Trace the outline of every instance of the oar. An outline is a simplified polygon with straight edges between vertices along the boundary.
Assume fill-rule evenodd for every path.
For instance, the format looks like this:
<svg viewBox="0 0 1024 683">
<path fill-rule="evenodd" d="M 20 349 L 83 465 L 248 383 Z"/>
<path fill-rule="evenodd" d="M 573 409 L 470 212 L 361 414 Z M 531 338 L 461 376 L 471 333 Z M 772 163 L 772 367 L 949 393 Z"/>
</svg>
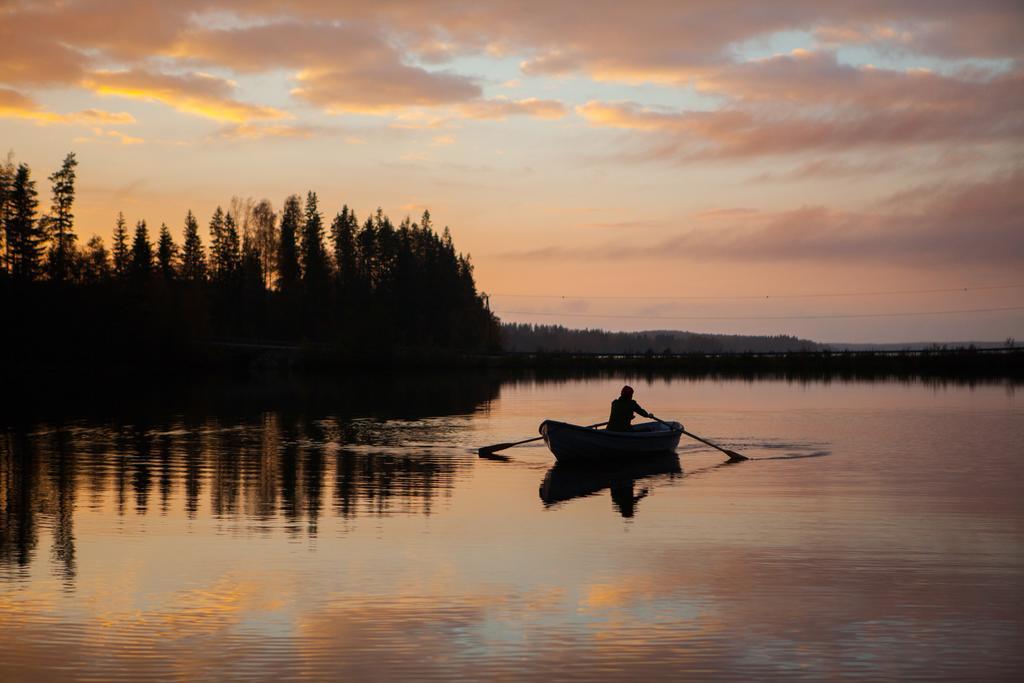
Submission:
<svg viewBox="0 0 1024 683">
<path fill-rule="evenodd" d="M 722 452 L 728 456 L 730 462 L 736 462 L 748 460 L 750 459 L 748 457 L 731 450 L 723 448 L 703 438 L 689 432 L 684 429 L 683 428 L 682 433 L 690 437 Z M 651 417 L 658 422 L 671 428 L 672 427 L 652 414 Z"/>
<path fill-rule="evenodd" d="M 519 445 L 536 441 L 543 439 L 543 436 L 536 437 L 515 442 L 501 443 L 483 447 L 478 450 L 479 457 L 487 457 L 499 451 Z M 603 426 L 608 422 L 603 422 L 587 426 L 587 428 L 591 428 Z"/>
</svg>

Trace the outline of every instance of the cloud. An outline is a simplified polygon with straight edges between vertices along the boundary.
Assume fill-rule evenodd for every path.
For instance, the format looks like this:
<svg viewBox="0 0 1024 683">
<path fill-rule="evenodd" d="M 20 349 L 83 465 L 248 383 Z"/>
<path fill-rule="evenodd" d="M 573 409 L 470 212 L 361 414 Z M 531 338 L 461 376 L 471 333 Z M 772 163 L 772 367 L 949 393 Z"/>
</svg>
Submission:
<svg viewBox="0 0 1024 683">
<path fill-rule="evenodd" d="M 697 219 L 717 219 L 743 217 L 753 215 L 758 213 L 757 209 L 742 207 L 730 207 L 726 208 L 717 208 L 700 211 L 692 214 L 692 218 Z"/>
<path fill-rule="evenodd" d="M 307 24 L 290 21 L 239 29 L 189 32 L 174 47 L 174 55 L 199 63 L 226 66 L 240 72 L 260 72 L 281 68 L 294 69 L 297 86 L 291 94 L 309 103 L 335 113 L 384 113 L 407 107 L 444 105 L 478 98 L 482 92 L 480 86 L 468 77 L 443 71 L 432 71 L 405 63 L 400 52 L 370 27 L 357 25 Z"/>
<path fill-rule="evenodd" d="M 398 67 L 368 66 L 360 69 L 304 71 L 298 74 L 299 86 L 291 91 L 293 95 L 332 113 L 351 113 L 382 114 L 409 107 L 431 107 L 469 100 L 480 95 L 480 87 L 464 77 L 446 73 L 437 73 L 403 65 Z"/>
<path fill-rule="evenodd" d="M 502 98 L 496 98 L 487 100 L 480 100 L 459 105 L 458 110 L 463 116 L 476 119 L 488 119 L 501 120 L 509 116 L 522 115 L 547 119 L 557 119 L 563 117 L 566 111 L 564 105 L 557 101 L 532 98 L 513 100 Z"/>
<path fill-rule="evenodd" d="M 0 118 L 17 118 L 31 120 L 43 124 L 78 124 L 95 126 L 132 124 L 136 121 L 131 114 L 123 112 L 110 112 L 102 110 L 91 109 L 65 114 L 57 113 L 45 110 L 38 102 L 23 94 L 10 89 L 0 88 Z"/>
<path fill-rule="evenodd" d="M 352 61 L 361 67 L 377 62 L 403 82 L 402 68 L 424 71 L 401 56 L 407 54 L 423 63 L 441 64 L 466 54 L 523 57 L 523 71 L 534 74 L 586 73 L 600 79 L 685 83 L 697 70 L 733 61 L 738 47 L 783 31 L 805 31 L 827 45 L 868 45 L 949 59 L 978 58 L 1020 60 L 1024 55 L 1021 27 L 1023 11 L 1019 3 L 996 0 L 934 3 L 929 1 L 825 3 L 802 0 L 780 0 L 768 6 L 736 0 L 697 0 L 689 2 L 594 0 L 583 13 L 571 3 L 523 3 L 518 0 L 495 0 L 485 3 L 404 2 L 295 0 L 284 5 L 266 0 L 239 3 L 235 0 L 79 0 L 75 2 L 7 3 L 0 26 L 0 80 L 9 83 L 73 83 L 96 62 L 136 66 L 151 57 L 196 58 L 241 71 L 269 71 L 281 68 L 336 67 L 344 73 Z M 203 24 L 233 28 L 215 31 L 196 29 Z"/>
<path fill-rule="evenodd" d="M 136 145 L 145 143 L 145 139 L 135 136 L 131 136 L 115 130 L 93 129 L 93 137 L 81 136 L 74 139 L 74 143 L 109 142 L 115 142 L 124 145 Z"/>
<path fill-rule="evenodd" d="M 922 12 L 916 22 L 896 19 L 874 23 L 862 20 L 835 24 L 826 23 L 814 29 L 814 36 L 825 45 L 867 45 L 951 59 L 980 58 L 1009 58 L 1020 59 L 1024 54 L 1020 32 L 1020 4 L 991 2 L 978 4 L 964 12 L 955 11 L 966 8 L 943 7 L 944 12 L 953 9 L 957 16 L 934 17 L 930 21 Z"/>
<path fill-rule="evenodd" d="M 1024 232 L 1020 218 L 1024 215 L 1024 195 L 1018 191 L 1024 181 L 1024 171 L 1020 170 L 971 184 L 939 188 L 926 186 L 887 202 L 883 211 L 848 211 L 819 206 L 806 206 L 782 212 L 739 211 L 731 221 L 722 222 L 719 215 L 695 215 L 696 228 L 649 245 L 613 242 L 590 248 L 543 247 L 529 251 L 505 253 L 502 257 L 515 260 L 533 259 L 590 261 L 596 259 L 637 260 L 679 258 L 736 261 L 774 261 L 811 262 L 832 261 L 897 263 L 907 265 L 971 263 L 999 266 L 1024 266 Z M 700 225 L 710 219 L 714 225 Z"/>
<path fill-rule="evenodd" d="M 90 58 L 85 54 L 55 40 L 44 25 L 41 31 L 20 19 L 16 13 L 0 11 L 0 83 L 22 86 L 46 86 L 73 83 L 80 79 Z"/>
<path fill-rule="evenodd" d="M 99 66 L 134 73 L 152 73 L 158 66 L 177 73 L 186 68 L 226 69 L 238 73 L 286 72 L 296 80 L 293 95 L 314 106 L 338 113 L 390 113 L 413 107 L 465 106 L 469 116 L 499 119 L 514 112 L 555 119 L 563 113 L 559 104 L 483 104 L 481 86 L 475 77 L 436 67 L 464 55 L 520 58 L 524 73 L 547 76 L 578 72 L 603 80 L 697 85 L 713 93 L 733 93 L 742 86 L 744 99 L 777 102 L 792 96 L 813 97 L 823 79 L 813 73 L 814 63 L 734 66 L 742 47 L 782 31 L 806 31 L 828 46 L 868 45 L 951 59 L 976 58 L 1019 60 L 1024 56 L 1020 3 L 991 1 L 955 3 L 903 2 L 818 3 L 807 0 L 780 0 L 769 7 L 733 0 L 699 0 L 684 3 L 653 0 L 629 3 L 595 0 L 582 13 L 571 3 L 526 3 L 504 0 L 481 3 L 392 2 L 357 0 L 340 5 L 319 0 L 295 0 L 285 5 L 264 0 L 241 3 L 234 0 L 79 0 L 75 2 L 7 3 L 0 17 L 0 83 L 21 86 L 92 84 L 99 77 L 87 75 Z M 901 95 L 904 79 L 838 70 L 825 64 L 837 79 L 821 92 L 852 97 L 860 90 Z M 179 109 L 224 120 L 265 119 L 272 108 L 236 103 L 228 108 L 192 101 Z M 940 77 L 919 75 L 915 92 L 946 87 Z M 1007 99 L 1019 82 L 1005 82 Z M 780 78 L 771 81 L 771 68 L 779 68 Z"/>
<path fill-rule="evenodd" d="M 215 139 L 230 140 L 259 140 L 271 138 L 296 139 L 307 139 L 323 133 L 326 129 L 316 126 L 256 123 L 239 123 L 224 127 L 215 134 Z"/>
<path fill-rule="evenodd" d="M 174 75 L 141 70 L 105 71 L 93 72 L 83 81 L 84 85 L 98 94 L 161 102 L 179 111 L 215 120 L 242 123 L 254 120 L 274 120 L 289 118 L 289 114 L 277 109 L 240 102 L 231 97 L 235 87 L 230 82 L 214 76 L 203 74 Z"/>
<path fill-rule="evenodd" d="M 972 105 L 990 108 L 1021 107 L 1024 103 L 1021 88 L 1024 84 L 1024 70 L 1016 69 L 1000 74 L 973 73 L 964 69 L 954 77 L 923 69 L 897 70 L 839 63 L 835 52 L 798 49 L 788 54 L 726 65 L 703 73 L 696 82 L 697 90 L 751 103 L 771 103 L 776 105 L 833 106 L 868 108 L 914 108 L 927 109 L 962 108 Z"/>
<path fill-rule="evenodd" d="M 759 174 L 750 180 L 756 182 L 783 181 L 797 181 L 819 179 L 834 179 L 876 174 L 894 170 L 911 170 L 915 165 L 913 160 L 902 157 L 891 156 L 867 160 L 850 160 L 842 158 L 824 158 L 814 159 L 800 164 L 795 167 L 779 171 L 770 171 Z"/>
<path fill-rule="evenodd" d="M 645 107 L 634 102 L 589 102 L 576 109 L 593 126 L 637 131 L 644 134 L 631 140 L 634 151 L 625 153 L 624 158 L 683 161 L 713 158 L 735 158 L 815 152 L 843 152 L 862 148 L 939 144 L 1004 142 L 1019 145 L 1024 135 L 1024 69 L 982 78 L 955 78 L 921 71 L 909 72 L 840 65 L 833 55 L 802 53 L 724 67 L 702 77 L 698 87 L 731 98 L 723 108 L 707 111 L 680 111 Z"/>
<path fill-rule="evenodd" d="M 0 83 L 40 86 L 77 84 L 96 64 L 107 62 L 138 62 L 161 53 L 192 20 L 194 11 L 216 4 L 208 0 L 176 0 L 172 3 L 161 0 L 79 0 L 75 2 L 40 2 L 8 3 L 0 9 Z"/>
<path fill-rule="evenodd" d="M 1019 59 L 1024 55 L 1020 26 L 1024 12 L 1018 3 L 997 0 L 951 3 L 909 1 L 898 3 L 883 2 L 825 3 L 808 0 L 782 0 L 767 5 L 736 0 L 696 0 L 692 2 L 639 1 L 626 4 L 609 0 L 594 0 L 583 13 L 571 3 L 525 3 L 515 0 L 493 0 L 487 3 L 381 2 L 362 0 L 346 3 L 343 8 L 318 0 L 299 0 L 289 3 L 289 13 L 306 21 L 358 23 L 388 27 L 389 32 L 434 62 L 469 53 L 525 56 L 522 67 L 525 73 L 550 76 L 574 71 L 605 80 L 686 83 L 697 70 L 733 61 L 738 46 L 784 31 L 816 32 L 832 44 L 863 44 L 953 59 L 968 57 Z M 257 16 L 273 5 L 250 3 L 249 12 Z"/>
</svg>

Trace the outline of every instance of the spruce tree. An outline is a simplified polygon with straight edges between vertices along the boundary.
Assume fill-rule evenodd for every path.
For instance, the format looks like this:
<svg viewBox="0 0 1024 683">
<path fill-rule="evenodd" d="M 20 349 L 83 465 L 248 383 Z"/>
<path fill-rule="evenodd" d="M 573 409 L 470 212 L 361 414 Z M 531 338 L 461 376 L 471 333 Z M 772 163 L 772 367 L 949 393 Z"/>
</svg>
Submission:
<svg viewBox="0 0 1024 683">
<path fill-rule="evenodd" d="M 171 281 L 175 279 L 177 275 L 177 270 L 176 265 L 178 249 L 174 242 L 166 224 L 161 224 L 157 248 L 157 261 L 160 274 L 165 281 Z"/>
<path fill-rule="evenodd" d="M 148 281 L 152 273 L 153 267 L 153 259 L 152 246 L 149 241 L 146 220 L 139 220 L 136 224 L 131 251 L 130 273 L 133 280 L 137 283 Z"/>
<path fill-rule="evenodd" d="M 368 292 L 374 289 L 378 258 L 377 239 L 374 220 L 372 216 L 367 218 L 357 236 L 358 253 L 357 280 L 361 288 Z"/>
<path fill-rule="evenodd" d="M 50 269 L 52 278 L 57 281 L 63 281 L 67 276 L 69 257 L 73 252 L 76 236 L 73 231 L 73 218 L 72 208 L 75 192 L 74 185 L 76 177 L 75 169 L 78 163 L 73 152 L 67 154 L 59 170 L 48 177 L 52 185 L 52 201 L 50 219 L 50 226 L 54 240 L 51 248 L 50 261 Z"/>
<path fill-rule="evenodd" d="M 239 232 L 234 214 L 229 211 L 224 218 L 220 249 L 220 277 L 226 281 L 234 280 L 239 273 L 241 265 L 241 249 Z"/>
<path fill-rule="evenodd" d="M 30 169 L 26 164 L 19 164 L 16 170 L 10 193 L 6 230 L 12 255 L 12 275 L 15 280 L 24 282 L 36 279 L 40 273 L 43 250 L 43 235 L 37 217 L 37 193 Z"/>
<path fill-rule="evenodd" d="M 281 217 L 277 264 L 277 286 L 280 291 L 293 291 L 299 283 L 301 275 L 298 258 L 297 236 L 302 220 L 302 214 L 301 199 L 296 195 L 291 195 L 285 201 Z"/>
<path fill-rule="evenodd" d="M 331 226 L 331 235 L 338 286 L 341 291 L 346 293 L 350 288 L 355 276 L 356 266 L 356 254 L 355 233 L 356 221 L 354 213 L 345 204 L 341 212 L 335 216 Z"/>
<path fill-rule="evenodd" d="M 310 191 L 307 195 L 305 219 L 301 235 L 300 251 L 302 259 L 302 278 L 306 291 L 311 294 L 322 294 L 326 286 L 328 278 L 328 266 L 323 241 L 323 230 L 322 217 L 318 209 L 318 199 L 315 192 Z"/>
<path fill-rule="evenodd" d="M 128 275 L 131 257 L 126 226 L 126 221 L 122 212 L 118 212 L 115 229 L 113 237 L 113 257 L 114 275 L 119 279 L 125 279 Z"/>
<path fill-rule="evenodd" d="M 209 228 L 211 240 L 210 245 L 210 258 L 209 262 L 210 270 L 210 275 L 212 280 L 223 280 L 225 269 L 224 220 L 224 213 L 221 207 L 218 205 L 215 211 L 211 218 Z"/>
<path fill-rule="evenodd" d="M 198 283 L 205 281 L 206 275 L 206 261 L 204 250 L 198 230 L 198 223 L 193 213 L 189 210 L 186 214 L 181 263 L 181 276 L 189 282 Z"/>
</svg>

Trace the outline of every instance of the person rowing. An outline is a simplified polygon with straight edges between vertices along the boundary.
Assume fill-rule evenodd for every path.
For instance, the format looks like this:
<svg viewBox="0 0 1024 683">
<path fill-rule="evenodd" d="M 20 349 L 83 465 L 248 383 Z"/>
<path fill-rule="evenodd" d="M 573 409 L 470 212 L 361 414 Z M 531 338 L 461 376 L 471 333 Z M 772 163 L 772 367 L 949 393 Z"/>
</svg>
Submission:
<svg viewBox="0 0 1024 683">
<path fill-rule="evenodd" d="M 634 389 L 627 385 L 621 389 L 620 397 L 612 401 L 610 416 L 605 430 L 611 431 L 626 432 L 631 431 L 631 423 L 634 417 L 634 413 L 650 419 L 658 419 L 641 407 L 633 398 Z"/>
</svg>

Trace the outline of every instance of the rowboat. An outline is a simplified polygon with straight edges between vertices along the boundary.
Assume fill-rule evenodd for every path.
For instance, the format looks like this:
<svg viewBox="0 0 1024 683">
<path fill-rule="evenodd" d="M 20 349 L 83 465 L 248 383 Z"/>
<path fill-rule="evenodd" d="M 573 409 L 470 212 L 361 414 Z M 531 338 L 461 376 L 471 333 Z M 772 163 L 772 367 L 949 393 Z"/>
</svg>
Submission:
<svg viewBox="0 0 1024 683">
<path fill-rule="evenodd" d="M 550 420 L 546 420 L 538 427 L 542 437 L 558 462 L 575 463 L 599 463 L 637 456 L 671 452 L 675 450 L 683 432 L 683 426 L 677 422 L 651 422 L 634 425 L 629 432 L 610 431 Z"/>
</svg>

